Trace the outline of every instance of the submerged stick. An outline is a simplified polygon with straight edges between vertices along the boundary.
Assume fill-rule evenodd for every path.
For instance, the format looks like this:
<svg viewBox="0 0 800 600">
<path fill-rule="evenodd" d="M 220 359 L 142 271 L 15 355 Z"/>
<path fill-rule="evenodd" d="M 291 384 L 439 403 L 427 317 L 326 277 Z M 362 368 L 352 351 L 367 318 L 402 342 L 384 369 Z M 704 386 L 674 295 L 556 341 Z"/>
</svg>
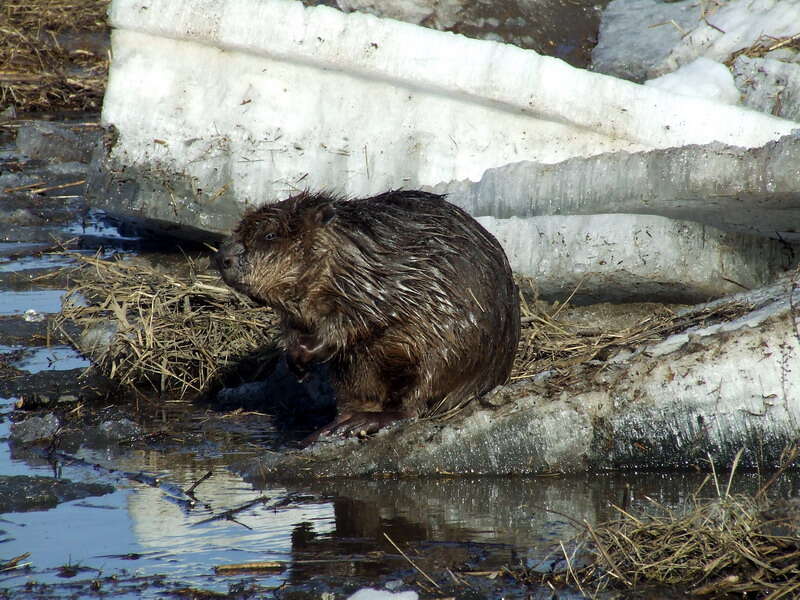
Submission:
<svg viewBox="0 0 800 600">
<path fill-rule="evenodd" d="M 35 194 L 44 193 L 44 192 L 57 190 L 84 184 L 86 183 L 86 179 L 82 179 L 74 182 L 64 183 L 64 184 L 48 186 L 39 188 L 31 189 L 28 193 Z"/>
<path fill-rule="evenodd" d="M 186 490 L 184 492 L 187 496 L 191 496 L 196 488 L 203 482 L 208 479 L 213 475 L 213 471 L 208 471 L 208 472 L 201 477 L 201 478 L 196 481 Z"/>
<path fill-rule="evenodd" d="M 278 561 L 261 561 L 257 562 L 219 565 L 214 567 L 215 574 L 234 574 L 244 572 L 279 571 L 286 570 L 286 563 Z"/>
<path fill-rule="evenodd" d="M 266 496 L 261 496 L 255 499 L 237 507 L 230 509 L 218 514 L 194 523 L 192 526 L 204 524 L 219 520 L 233 520 L 232 517 L 236 514 L 258 504 L 263 504 L 270 500 L 270 497 Z"/>
<path fill-rule="evenodd" d="M 438 589 L 441 587 L 429 576 L 408 557 L 390 537 L 387 533 L 384 532 L 384 536 L 391 544 L 401 555 L 407 561 L 421 574 L 432 584 Z"/>
</svg>

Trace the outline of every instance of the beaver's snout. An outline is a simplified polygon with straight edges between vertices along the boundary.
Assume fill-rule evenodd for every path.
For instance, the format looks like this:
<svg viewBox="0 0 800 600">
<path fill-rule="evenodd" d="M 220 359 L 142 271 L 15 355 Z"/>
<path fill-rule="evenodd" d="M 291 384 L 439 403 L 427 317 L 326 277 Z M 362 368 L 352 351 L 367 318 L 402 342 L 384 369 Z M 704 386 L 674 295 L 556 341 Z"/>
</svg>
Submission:
<svg viewBox="0 0 800 600">
<path fill-rule="evenodd" d="M 226 282 L 230 279 L 236 280 L 240 271 L 240 260 L 245 251 L 245 246 L 228 238 L 221 246 L 215 256 L 215 262 L 223 278 Z"/>
</svg>

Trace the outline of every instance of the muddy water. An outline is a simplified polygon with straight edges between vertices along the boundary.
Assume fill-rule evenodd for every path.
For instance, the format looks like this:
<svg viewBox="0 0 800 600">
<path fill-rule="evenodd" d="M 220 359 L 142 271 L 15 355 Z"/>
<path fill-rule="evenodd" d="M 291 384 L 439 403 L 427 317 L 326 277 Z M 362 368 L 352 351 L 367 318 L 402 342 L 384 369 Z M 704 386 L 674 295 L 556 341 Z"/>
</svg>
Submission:
<svg viewBox="0 0 800 600">
<path fill-rule="evenodd" d="M 418 589 L 420 578 L 386 538 L 387 534 L 427 573 L 442 582 L 448 571 L 493 573 L 507 566 L 549 567 L 561 541 L 568 547 L 576 529 L 570 518 L 595 523 L 613 516 L 610 503 L 622 503 L 629 493 L 635 509 L 646 503 L 646 496 L 666 506 L 680 506 L 701 483 L 702 476 L 690 474 L 602 474 L 568 478 L 467 478 L 389 481 L 337 481 L 296 488 L 244 482 L 227 467 L 240 458 L 261 451 L 255 435 L 224 435 L 220 429 L 208 429 L 202 440 L 190 439 L 185 448 L 139 450 L 112 445 L 100 448 L 81 448 L 73 454 L 110 470 L 59 460 L 51 462 L 0 443 L 0 469 L 3 474 L 37 474 L 115 485 L 114 493 L 65 503 L 51 510 L 3 515 L 0 554 L 6 559 L 29 551 L 32 569 L 0 573 L 0 585 L 22 593 L 31 580 L 56 597 L 75 587 L 89 593 L 93 583 L 119 597 L 159 597 L 166 591 L 188 587 L 223 593 L 241 586 L 256 586 L 260 592 L 289 585 L 303 591 L 331 591 L 343 595 L 365 585 Z M 283 570 L 225 576 L 215 574 L 214 568 L 222 564 L 277 560 Z M 534 591 L 510 580 L 492 581 L 483 575 L 484 592 L 494 590 L 508 597 L 523 597 Z M 196 504 L 191 507 L 180 492 L 211 471 L 213 475 L 195 488 Z M 155 485 L 135 481 L 119 472 L 155 474 L 161 482 Z M 254 501 L 259 501 L 228 519 L 209 519 Z M 757 483 L 756 475 L 740 477 L 737 486 L 752 487 Z M 563 589 L 559 598 L 582 598 L 578 592 Z M 0 411 L 6 415 L 11 409 L 11 399 L 3 399 Z M 7 437 L 8 420 L 0 425 L 0 438 Z M 64 576 L 64 565 L 76 567 L 75 574 Z M 288 499 L 287 507 L 274 506 Z"/>
</svg>

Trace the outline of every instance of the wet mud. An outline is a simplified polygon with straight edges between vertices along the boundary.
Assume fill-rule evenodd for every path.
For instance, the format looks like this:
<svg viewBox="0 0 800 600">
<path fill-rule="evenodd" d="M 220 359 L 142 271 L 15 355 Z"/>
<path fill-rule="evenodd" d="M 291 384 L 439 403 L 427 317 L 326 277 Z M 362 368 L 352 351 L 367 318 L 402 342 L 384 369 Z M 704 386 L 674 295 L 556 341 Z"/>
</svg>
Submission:
<svg viewBox="0 0 800 600">
<path fill-rule="evenodd" d="M 21 512 L 32 510 L 44 510 L 52 508 L 63 502 L 82 499 L 87 497 L 104 495 L 112 492 L 114 488 L 109 485 L 73 482 L 69 480 L 37 476 L 16 475 L 18 476 L 0 476 L 0 513 Z"/>
</svg>

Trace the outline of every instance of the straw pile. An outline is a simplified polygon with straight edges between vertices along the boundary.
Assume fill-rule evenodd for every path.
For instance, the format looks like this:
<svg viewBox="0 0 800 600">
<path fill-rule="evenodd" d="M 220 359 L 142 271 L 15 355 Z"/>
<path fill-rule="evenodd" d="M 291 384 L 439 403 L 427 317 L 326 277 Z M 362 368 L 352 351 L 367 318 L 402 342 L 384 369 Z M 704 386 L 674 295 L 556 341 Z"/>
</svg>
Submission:
<svg viewBox="0 0 800 600">
<path fill-rule="evenodd" d="M 257 306 L 222 283 L 218 276 L 205 274 L 209 260 L 189 261 L 181 268 L 162 270 L 137 261 L 107 260 L 77 255 L 81 265 L 75 272 L 71 298 L 84 298 L 89 304 L 78 301 L 66 302 L 55 324 L 60 333 L 69 336 L 67 322 L 75 322 L 86 332 L 113 325 L 114 334 L 110 344 L 99 344 L 93 354 L 95 368 L 111 380 L 123 386 L 136 386 L 163 396 L 187 397 L 203 393 L 243 360 L 253 358 L 258 363 L 266 363 L 275 346 L 276 318 L 270 310 Z M 70 338 L 78 348 L 85 349 L 91 344 L 85 336 L 81 341 Z"/>
<path fill-rule="evenodd" d="M 611 588 L 640 588 L 644 586 L 673 587 L 687 589 L 691 595 L 706 598 L 754 598 L 774 600 L 800 597 L 800 505 L 795 502 L 776 502 L 768 499 L 767 491 L 798 456 L 798 447 L 784 450 L 781 469 L 753 495 L 730 494 L 731 484 L 741 452 L 736 457 L 727 484 L 722 486 L 713 471 L 706 480 L 716 485 L 716 498 L 699 499 L 700 487 L 682 510 L 670 510 L 651 500 L 650 514 L 636 516 L 619 507 L 620 519 L 593 527 L 585 523 L 579 542 L 589 547 L 590 565 L 574 569 L 568 556 L 564 581 L 597 594 Z"/>
<path fill-rule="evenodd" d="M 0 4 L 0 110 L 10 105 L 21 111 L 97 111 L 101 105 L 108 68 L 107 42 L 109 29 L 105 18 L 109 0 L 6 0 Z"/>
</svg>

